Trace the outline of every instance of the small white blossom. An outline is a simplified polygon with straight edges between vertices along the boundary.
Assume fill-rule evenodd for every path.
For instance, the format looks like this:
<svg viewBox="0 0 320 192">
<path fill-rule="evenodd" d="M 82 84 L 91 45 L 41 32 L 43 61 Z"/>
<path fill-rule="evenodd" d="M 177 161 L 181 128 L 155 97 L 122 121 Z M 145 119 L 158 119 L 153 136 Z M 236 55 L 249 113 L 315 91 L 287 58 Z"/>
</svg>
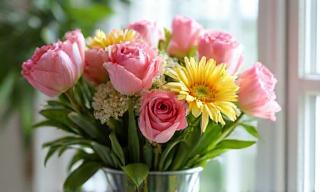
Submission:
<svg viewBox="0 0 320 192">
<path fill-rule="evenodd" d="M 128 109 L 128 103 L 129 97 L 125 95 L 122 95 L 114 89 L 111 83 L 112 82 L 106 82 L 108 83 L 98 85 L 96 88 L 96 92 L 93 98 L 93 102 L 92 105 L 94 109 L 94 114 L 95 118 L 100 120 L 102 124 L 103 124 L 111 118 L 119 119 Z"/>
</svg>

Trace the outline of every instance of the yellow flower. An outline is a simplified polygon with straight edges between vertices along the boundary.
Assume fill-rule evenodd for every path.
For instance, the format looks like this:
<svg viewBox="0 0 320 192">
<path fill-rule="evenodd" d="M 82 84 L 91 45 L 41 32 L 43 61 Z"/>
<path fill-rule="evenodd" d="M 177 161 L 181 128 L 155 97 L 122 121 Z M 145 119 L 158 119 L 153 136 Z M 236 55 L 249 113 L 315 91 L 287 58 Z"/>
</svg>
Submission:
<svg viewBox="0 0 320 192">
<path fill-rule="evenodd" d="M 204 132 L 209 120 L 209 118 L 218 123 L 225 124 L 223 115 L 232 121 L 235 121 L 239 112 L 236 105 L 232 102 L 237 102 L 237 95 L 238 87 L 235 83 L 235 80 L 233 76 L 229 75 L 225 68 L 225 64 L 216 65 L 216 63 L 213 59 L 209 59 L 206 63 L 206 58 L 202 57 L 201 61 L 197 63 L 194 58 L 189 59 L 185 57 L 185 67 L 177 67 L 173 69 L 169 69 L 167 74 L 178 82 L 170 82 L 165 85 L 166 88 L 177 93 L 180 100 L 184 100 L 188 103 L 190 111 L 196 118 L 202 113 L 201 126 L 201 130 Z"/>
<path fill-rule="evenodd" d="M 137 33 L 134 31 L 129 29 L 121 30 L 113 29 L 109 34 L 105 34 L 103 31 L 99 30 L 97 30 L 94 37 L 88 39 L 88 47 L 91 48 L 105 48 L 111 45 L 118 44 L 124 42 L 132 41 L 136 39 L 137 37 Z"/>
</svg>

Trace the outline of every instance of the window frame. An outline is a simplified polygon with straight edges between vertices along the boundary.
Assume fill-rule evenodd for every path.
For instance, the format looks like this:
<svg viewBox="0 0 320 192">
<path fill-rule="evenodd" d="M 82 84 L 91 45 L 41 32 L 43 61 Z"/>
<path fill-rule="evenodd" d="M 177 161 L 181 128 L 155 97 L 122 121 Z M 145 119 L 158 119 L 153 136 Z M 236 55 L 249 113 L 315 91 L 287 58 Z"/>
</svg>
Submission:
<svg viewBox="0 0 320 192">
<path fill-rule="evenodd" d="M 313 97 L 309 97 L 320 93 L 320 80 L 319 76 L 311 75 L 305 75 L 307 66 L 306 57 L 305 36 L 307 31 L 305 0 L 270 0 L 266 1 L 260 0 L 259 7 L 258 27 L 259 57 L 264 64 L 273 72 L 278 80 L 277 89 L 277 99 L 282 107 L 282 112 L 277 115 L 277 122 L 273 123 L 263 121 L 259 121 L 259 127 L 264 140 L 258 144 L 257 176 L 256 191 L 314 191 L 314 176 L 308 171 L 311 168 L 306 166 L 306 161 L 312 162 L 312 153 L 310 157 L 310 149 L 305 150 L 313 141 L 306 140 L 311 139 L 312 131 L 311 124 L 307 124 L 305 112 L 309 111 L 307 103 Z"/>
</svg>

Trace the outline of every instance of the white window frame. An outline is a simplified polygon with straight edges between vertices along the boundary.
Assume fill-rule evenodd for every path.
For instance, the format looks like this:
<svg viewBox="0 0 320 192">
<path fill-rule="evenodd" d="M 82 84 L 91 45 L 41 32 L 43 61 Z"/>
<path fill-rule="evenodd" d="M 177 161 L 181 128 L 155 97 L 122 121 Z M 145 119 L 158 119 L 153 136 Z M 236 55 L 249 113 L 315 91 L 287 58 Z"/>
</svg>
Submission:
<svg viewBox="0 0 320 192">
<path fill-rule="evenodd" d="M 310 110 L 315 110 L 315 106 L 308 106 L 312 98 L 310 96 L 320 95 L 320 80 L 319 75 L 306 75 L 306 71 L 311 73 L 311 64 L 317 61 L 314 56 L 315 46 L 312 47 L 308 44 L 312 42 L 311 40 L 305 37 L 311 37 L 312 38 L 316 36 L 316 30 L 309 32 L 310 22 L 313 22 L 316 17 L 310 17 L 309 12 L 306 8 L 316 8 L 316 6 L 308 4 L 312 1 L 306 0 L 291 0 L 289 6 L 289 32 L 288 44 L 289 48 L 288 63 L 290 63 L 288 80 L 288 84 L 289 88 L 288 93 L 289 97 L 288 106 L 288 127 L 287 131 L 288 135 L 288 165 L 287 169 L 288 181 L 288 190 L 303 191 L 315 191 L 315 177 L 314 173 L 315 153 L 314 148 L 315 150 L 315 116 L 311 116 L 312 114 L 306 115 Z"/>
<path fill-rule="evenodd" d="M 308 76 L 302 75 L 301 71 L 306 68 L 305 51 L 307 47 L 304 46 L 306 28 L 305 17 L 305 0 L 260 0 L 259 5 L 258 31 L 259 53 L 259 57 L 264 64 L 273 72 L 278 80 L 277 89 L 278 100 L 282 108 L 282 112 L 277 115 L 277 122 L 273 123 L 265 121 L 260 121 L 259 126 L 263 140 L 259 142 L 258 147 L 257 174 L 256 187 L 255 191 L 264 191 L 268 192 L 273 191 L 314 191 L 315 186 L 309 185 L 314 182 L 314 177 L 306 163 L 314 161 L 308 147 L 312 146 L 314 141 L 309 141 L 314 132 L 307 123 L 304 113 L 308 111 L 307 106 L 308 99 L 310 94 L 320 93 L 320 79 L 316 76 Z"/>
</svg>

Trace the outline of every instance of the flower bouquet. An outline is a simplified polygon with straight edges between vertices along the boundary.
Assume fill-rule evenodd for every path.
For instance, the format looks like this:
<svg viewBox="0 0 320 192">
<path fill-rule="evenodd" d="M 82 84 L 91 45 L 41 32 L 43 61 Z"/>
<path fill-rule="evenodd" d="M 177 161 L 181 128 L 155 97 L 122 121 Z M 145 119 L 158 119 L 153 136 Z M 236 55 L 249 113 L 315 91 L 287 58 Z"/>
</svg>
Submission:
<svg viewBox="0 0 320 192">
<path fill-rule="evenodd" d="M 45 162 L 55 154 L 61 155 L 70 149 L 75 151 L 69 165 L 70 173 L 64 184 L 64 191 L 75 191 L 100 169 L 105 172 L 109 191 L 199 191 L 199 173 L 208 161 L 230 150 L 246 148 L 254 144 L 259 137 L 258 131 L 244 115 L 275 120 L 275 113 L 280 111 L 280 107 L 275 100 L 276 96 L 274 92 L 276 81 L 271 72 L 260 62 L 240 74 L 239 69 L 243 63 L 242 47 L 229 33 L 203 29 L 198 23 L 187 17 L 177 16 L 172 23 L 172 30 L 161 30 L 155 22 L 141 21 L 130 24 L 124 29 L 116 29 L 108 33 L 98 30 L 94 36 L 85 40 L 79 29 L 66 33 L 64 40 L 36 49 L 34 55 L 22 65 L 22 75 L 35 88 L 55 99 L 47 101 L 47 105 L 39 112 L 45 118 L 34 127 L 49 126 L 65 131 L 65 136 L 44 144 L 48 150 Z M 230 134 L 237 128 L 242 128 L 253 136 L 254 140 L 245 140 L 230 138 Z"/>
</svg>

